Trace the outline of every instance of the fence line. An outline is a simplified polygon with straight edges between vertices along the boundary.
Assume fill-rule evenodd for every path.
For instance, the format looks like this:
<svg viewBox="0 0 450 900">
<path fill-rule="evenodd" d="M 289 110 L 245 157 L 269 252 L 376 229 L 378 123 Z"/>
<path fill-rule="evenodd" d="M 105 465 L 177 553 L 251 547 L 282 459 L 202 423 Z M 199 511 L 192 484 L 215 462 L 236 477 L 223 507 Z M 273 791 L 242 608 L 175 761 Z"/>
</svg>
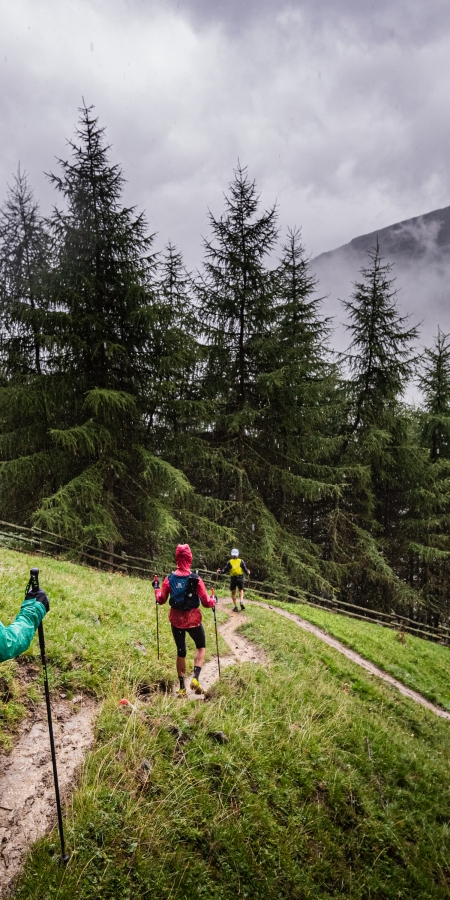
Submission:
<svg viewBox="0 0 450 900">
<path fill-rule="evenodd" d="M 133 574 L 144 579 L 151 579 L 155 571 L 161 568 L 161 561 L 105 550 L 78 543 L 73 539 L 65 538 L 47 530 L 20 526 L 0 520 L 0 545 L 23 551 L 25 545 L 31 545 L 33 552 L 48 555 L 70 554 L 89 566 L 117 572 L 124 575 Z M 433 626 L 415 619 L 394 612 L 390 613 L 374 610 L 341 600 L 337 597 L 327 598 L 287 586 L 285 591 L 267 590 L 267 584 L 249 578 L 247 592 L 257 598 L 303 604 L 381 625 L 398 631 L 402 631 L 450 646 L 450 627 L 446 625 Z M 203 566 L 198 569 L 207 585 L 214 586 L 218 581 L 217 573 Z"/>
</svg>

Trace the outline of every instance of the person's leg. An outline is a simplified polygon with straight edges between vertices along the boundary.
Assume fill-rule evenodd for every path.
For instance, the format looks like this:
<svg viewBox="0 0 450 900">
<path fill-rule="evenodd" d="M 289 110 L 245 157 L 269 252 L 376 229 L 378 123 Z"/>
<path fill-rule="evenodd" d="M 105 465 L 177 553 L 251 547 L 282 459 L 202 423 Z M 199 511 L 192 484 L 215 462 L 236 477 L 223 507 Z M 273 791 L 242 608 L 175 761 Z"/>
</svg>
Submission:
<svg viewBox="0 0 450 900">
<path fill-rule="evenodd" d="M 180 679 L 185 677 L 186 673 L 186 658 L 184 657 L 177 656 L 176 663 L 177 673 Z"/>
<path fill-rule="evenodd" d="M 200 675 L 204 660 L 205 657 L 206 639 L 204 628 L 202 624 L 194 628 L 188 629 L 189 636 L 194 640 L 196 648 L 194 659 L 194 671 L 191 683 L 191 688 L 198 694 L 202 693 L 202 689 L 200 683 Z"/>
<path fill-rule="evenodd" d="M 172 632 L 176 645 L 177 649 L 176 668 L 180 683 L 179 692 L 185 692 L 186 661 L 186 633 L 184 629 L 175 628 L 172 624 Z"/>
<path fill-rule="evenodd" d="M 206 652 L 206 648 L 198 648 L 200 649 L 196 649 L 194 656 L 194 667 L 200 667 L 200 670 L 203 666 Z"/>
<path fill-rule="evenodd" d="M 244 609 L 243 598 L 244 600 L 244 593 L 243 588 L 240 588 L 239 593 L 240 601 L 240 605 L 241 609 Z"/>
<path fill-rule="evenodd" d="M 237 581 L 235 576 L 231 576 L 230 583 L 230 589 L 233 602 L 233 611 L 237 611 L 236 595 Z"/>
</svg>

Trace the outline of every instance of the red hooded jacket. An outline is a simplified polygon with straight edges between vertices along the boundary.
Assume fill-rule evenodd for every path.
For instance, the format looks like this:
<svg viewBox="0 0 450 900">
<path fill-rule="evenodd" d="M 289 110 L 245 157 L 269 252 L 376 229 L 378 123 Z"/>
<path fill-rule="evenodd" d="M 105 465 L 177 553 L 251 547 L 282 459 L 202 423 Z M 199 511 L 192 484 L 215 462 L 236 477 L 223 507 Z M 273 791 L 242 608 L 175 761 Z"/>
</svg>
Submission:
<svg viewBox="0 0 450 900">
<path fill-rule="evenodd" d="M 200 608 L 196 608 L 188 610 L 177 610 L 171 607 L 169 615 L 169 620 L 174 627 L 184 629 L 194 628 L 201 624 L 202 620 L 202 616 Z M 178 545 L 175 552 L 177 567 L 175 570 L 175 575 L 185 576 L 191 573 L 192 554 L 189 545 Z M 198 596 L 203 607 L 208 608 L 213 608 L 216 602 L 209 596 L 203 581 L 200 577 L 198 584 Z M 155 597 L 158 604 L 163 605 L 168 599 L 170 595 L 170 585 L 167 576 L 163 582 L 161 589 L 155 589 Z"/>
</svg>

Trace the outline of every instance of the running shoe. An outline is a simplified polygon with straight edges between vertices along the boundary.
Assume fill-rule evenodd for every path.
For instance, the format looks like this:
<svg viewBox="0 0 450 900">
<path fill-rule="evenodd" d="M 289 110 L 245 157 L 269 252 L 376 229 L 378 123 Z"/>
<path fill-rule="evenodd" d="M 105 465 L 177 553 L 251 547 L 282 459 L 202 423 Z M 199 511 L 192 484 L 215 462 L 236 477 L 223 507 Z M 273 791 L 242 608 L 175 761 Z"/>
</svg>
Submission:
<svg viewBox="0 0 450 900">
<path fill-rule="evenodd" d="M 245 607 L 243 603 L 240 603 L 240 608 L 242 611 L 245 610 Z"/>
<path fill-rule="evenodd" d="M 190 688 L 197 694 L 202 694 L 203 690 L 197 678 L 193 677 L 190 684 Z"/>
<path fill-rule="evenodd" d="M 179 688 L 177 691 L 177 697 L 180 698 L 184 698 L 187 696 L 186 691 L 184 688 Z"/>
<path fill-rule="evenodd" d="M 239 612 L 239 610 L 237 606 L 234 606 L 232 610 L 232 611 L 237 612 Z"/>
</svg>

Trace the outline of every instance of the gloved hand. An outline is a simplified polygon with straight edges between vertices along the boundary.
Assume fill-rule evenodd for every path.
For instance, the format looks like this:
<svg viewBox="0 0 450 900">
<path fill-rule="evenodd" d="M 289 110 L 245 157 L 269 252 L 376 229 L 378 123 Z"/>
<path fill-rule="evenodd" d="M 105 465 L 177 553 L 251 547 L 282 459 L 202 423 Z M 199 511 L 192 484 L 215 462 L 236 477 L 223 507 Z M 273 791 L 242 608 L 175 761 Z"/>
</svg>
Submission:
<svg viewBox="0 0 450 900">
<path fill-rule="evenodd" d="M 160 582 L 158 577 L 155 573 L 152 583 L 153 587 L 155 590 L 160 588 Z"/>
<path fill-rule="evenodd" d="M 221 570 L 219 567 L 216 571 L 217 574 L 220 574 Z"/>
<path fill-rule="evenodd" d="M 34 599 L 42 604 L 47 612 L 49 611 L 50 607 L 49 599 L 45 591 L 39 588 L 38 590 L 32 589 L 28 591 L 25 600 Z"/>
</svg>

